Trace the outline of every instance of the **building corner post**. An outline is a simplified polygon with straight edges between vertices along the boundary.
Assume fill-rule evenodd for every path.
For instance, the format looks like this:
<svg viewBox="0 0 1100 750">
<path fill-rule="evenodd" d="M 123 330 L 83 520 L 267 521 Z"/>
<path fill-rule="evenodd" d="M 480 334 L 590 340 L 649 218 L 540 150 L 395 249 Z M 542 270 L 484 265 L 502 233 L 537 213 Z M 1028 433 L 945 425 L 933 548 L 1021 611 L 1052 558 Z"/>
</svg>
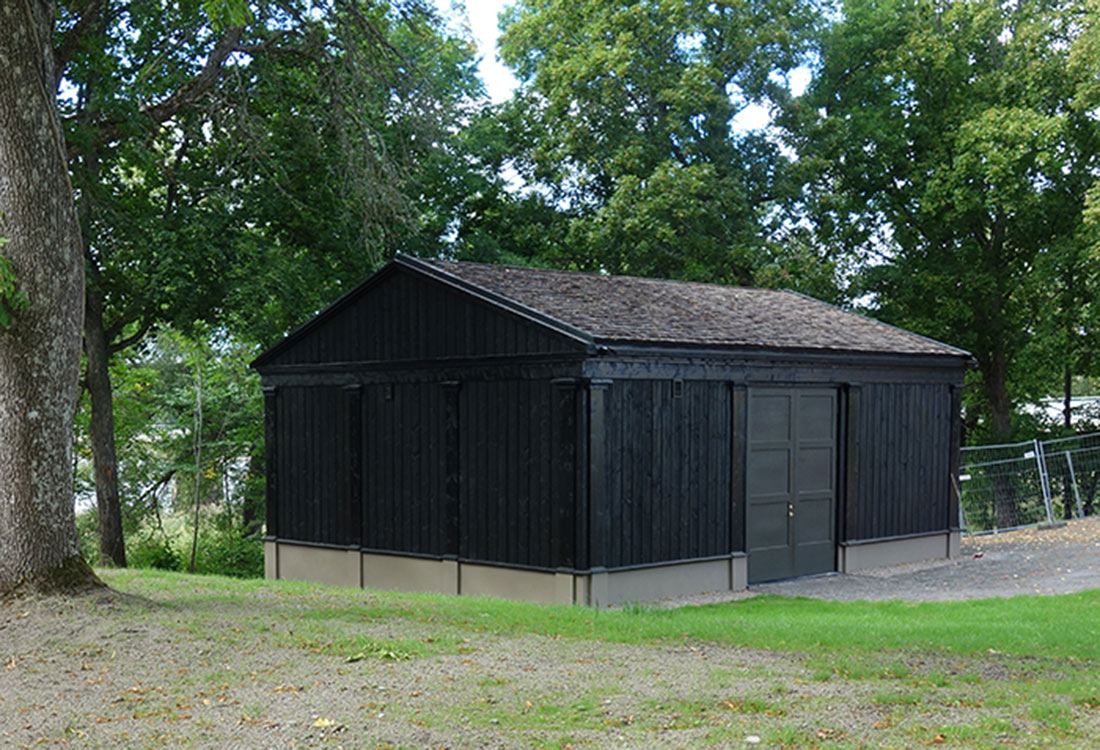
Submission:
<svg viewBox="0 0 1100 750">
<path fill-rule="evenodd" d="M 608 379 L 591 379 L 588 388 L 588 519 L 588 567 L 594 572 L 601 571 L 607 566 L 606 547 L 608 528 L 609 479 L 608 468 L 607 441 L 608 398 L 612 381 Z"/>
<path fill-rule="evenodd" d="M 264 404 L 265 480 L 265 577 L 275 579 L 279 578 L 278 551 L 279 525 L 278 458 L 278 388 L 265 384 L 262 388 Z"/>
<path fill-rule="evenodd" d="M 578 430 L 577 407 L 578 382 L 576 378 L 567 377 L 551 380 L 554 389 L 552 406 L 553 410 L 552 440 L 553 468 L 551 475 L 551 490 L 552 502 L 555 512 L 551 520 L 552 525 L 551 536 L 555 544 L 552 565 L 563 570 L 575 570 L 578 544 L 576 519 L 579 511 L 576 476 L 578 465 Z"/>
</svg>

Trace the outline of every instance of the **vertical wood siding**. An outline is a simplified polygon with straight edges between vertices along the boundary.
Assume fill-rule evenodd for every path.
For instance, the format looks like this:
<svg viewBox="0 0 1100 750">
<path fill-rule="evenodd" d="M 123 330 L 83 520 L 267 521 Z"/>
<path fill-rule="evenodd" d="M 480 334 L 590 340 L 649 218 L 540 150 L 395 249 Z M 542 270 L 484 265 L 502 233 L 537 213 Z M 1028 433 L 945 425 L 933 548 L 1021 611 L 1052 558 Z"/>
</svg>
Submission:
<svg viewBox="0 0 1100 750">
<path fill-rule="evenodd" d="M 559 353 L 578 350 L 578 344 L 547 329 L 457 291 L 441 283 L 397 268 L 373 287 L 317 322 L 312 330 L 272 358 L 269 365 L 391 360 L 411 360 L 503 354 Z"/>
<path fill-rule="evenodd" d="M 552 531 L 565 523 L 553 507 L 553 464 L 554 458 L 552 404 L 555 389 L 548 381 L 516 381 L 464 382 L 459 393 L 459 446 L 461 472 L 459 518 L 460 555 L 467 559 L 543 567 L 558 567 L 562 552 L 552 537 Z"/>
<path fill-rule="evenodd" d="M 710 556 L 730 553 L 731 409 L 729 385 L 718 381 L 684 381 L 682 397 L 674 397 L 671 380 L 623 380 L 612 383 L 607 392 L 605 473 L 608 501 L 598 542 L 604 549 L 604 566 L 613 567 Z"/>
<path fill-rule="evenodd" d="M 855 462 L 855 485 L 847 496 L 854 507 L 848 507 L 846 537 L 850 541 L 940 531 L 951 527 L 949 485 L 952 442 L 951 389 L 946 385 L 894 384 L 865 384 L 860 389 L 858 410 L 848 428 L 857 431 L 849 460 Z"/>
<path fill-rule="evenodd" d="M 437 383 L 391 383 L 366 386 L 363 395 L 363 496 L 362 533 L 363 543 L 367 548 L 435 555 L 447 554 L 446 517 L 450 514 L 446 502 L 447 472 L 445 388 Z"/>
<path fill-rule="evenodd" d="M 341 387 L 283 387 L 278 392 L 278 413 L 275 425 L 277 444 L 275 453 L 278 507 L 277 530 L 281 537 L 313 542 L 341 545 L 359 544 L 357 528 L 358 510 L 348 502 L 349 476 L 352 470 L 351 441 L 348 433 L 347 394 Z"/>
</svg>

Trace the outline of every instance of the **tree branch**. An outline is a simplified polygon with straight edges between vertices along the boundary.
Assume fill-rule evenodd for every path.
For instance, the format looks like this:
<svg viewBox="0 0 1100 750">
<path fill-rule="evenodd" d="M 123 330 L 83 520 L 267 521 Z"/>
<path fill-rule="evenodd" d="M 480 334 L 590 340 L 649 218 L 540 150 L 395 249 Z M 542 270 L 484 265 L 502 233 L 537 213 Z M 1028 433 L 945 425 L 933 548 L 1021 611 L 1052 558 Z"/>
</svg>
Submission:
<svg viewBox="0 0 1100 750">
<path fill-rule="evenodd" d="M 275 47 L 276 44 L 291 33 L 290 30 L 281 30 L 274 33 L 259 44 L 238 44 L 234 47 L 234 51 L 239 51 L 254 57 L 259 55 L 284 53 L 285 54 L 295 54 L 302 55 L 302 51 L 295 48 L 283 48 Z"/>
<path fill-rule="evenodd" d="M 158 125 L 168 120 L 184 108 L 200 100 L 215 83 L 221 71 L 223 63 L 236 48 L 243 32 L 243 27 L 238 26 L 229 28 L 210 54 L 202 70 L 179 88 L 176 92 L 160 103 L 143 109 L 143 113 Z"/>
<path fill-rule="evenodd" d="M 202 69 L 193 77 L 182 85 L 170 96 L 157 104 L 142 108 L 141 113 L 150 120 L 155 129 L 184 109 L 194 104 L 203 98 L 217 81 L 225 61 L 237 48 L 243 31 L 243 27 L 230 27 L 214 47 Z M 121 137 L 121 127 L 126 120 L 115 119 L 99 124 L 99 143 L 109 142 Z"/>
<path fill-rule="evenodd" d="M 155 494 L 157 492 L 170 481 L 176 472 L 176 469 L 171 469 L 164 474 L 152 485 L 141 493 L 141 494 L 137 499 L 136 503 L 140 503 L 150 496 Z"/>
<path fill-rule="evenodd" d="M 75 24 L 63 35 L 54 52 L 55 88 L 59 83 L 64 74 L 65 68 L 78 48 L 80 43 L 93 29 L 100 16 L 102 5 L 101 0 L 88 0 Z"/>
<path fill-rule="evenodd" d="M 122 339 L 109 344 L 108 351 L 112 355 L 137 343 L 147 334 L 152 327 L 153 323 L 152 319 L 148 318 L 144 318 L 136 331 L 131 335 Z M 109 341 L 115 337 L 111 336 Z"/>
</svg>

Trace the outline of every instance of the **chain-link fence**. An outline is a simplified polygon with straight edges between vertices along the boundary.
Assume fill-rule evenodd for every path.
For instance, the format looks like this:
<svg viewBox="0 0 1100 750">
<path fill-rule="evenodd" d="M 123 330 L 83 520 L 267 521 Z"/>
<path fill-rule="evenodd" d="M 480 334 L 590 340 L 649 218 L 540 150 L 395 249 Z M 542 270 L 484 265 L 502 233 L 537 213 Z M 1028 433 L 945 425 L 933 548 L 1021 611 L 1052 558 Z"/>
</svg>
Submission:
<svg viewBox="0 0 1100 750">
<path fill-rule="evenodd" d="M 960 526 L 970 534 L 1000 531 L 1072 518 L 1080 518 L 1100 513 L 1100 500 L 1097 495 L 1100 478 L 1100 432 L 1052 440 L 963 448 L 957 488 L 960 496 Z"/>
</svg>

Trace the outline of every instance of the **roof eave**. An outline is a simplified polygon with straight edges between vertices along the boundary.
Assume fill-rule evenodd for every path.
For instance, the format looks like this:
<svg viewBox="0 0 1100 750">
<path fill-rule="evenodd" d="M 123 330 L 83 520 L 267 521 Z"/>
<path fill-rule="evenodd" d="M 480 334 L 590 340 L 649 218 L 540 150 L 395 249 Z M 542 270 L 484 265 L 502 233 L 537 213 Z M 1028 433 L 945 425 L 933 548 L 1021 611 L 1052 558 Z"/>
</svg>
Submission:
<svg viewBox="0 0 1100 750">
<path fill-rule="evenodd" d="M 741 357 L 752 359 L 816 361 L 827 362 L 849 362 L 856 360 L 871 363 L 932 367 L 946 367 L 968 370 L 976 367 L 976 361 L 968 352 L 946 346 L 944 353 L 873 351 L 854 349 L 834 349 L 803 347 L 767 347 L 752 345 L 643 341 L 608 338 L 596 338 L 595 343 L 599 354 L 618 356 L 643 356 L 659 354 L 665 356 L 694 356 Z"/>
<path fill-rule="evenodd" d="M 972 354 L 965 350 L 953 346 L 932 338 L 872 317 L 858 310 L 844 309 L 794 290 L 783 290 L 790 294 L 796 295 L 808 301 L 834 309 L 840 309 L 847 313 L 859 316 L 876 324 L 887 327 L 908 336 L 914 337 L 939 347 L 950 350 L 955 354 L 973 360 Z"/>
</svg>

